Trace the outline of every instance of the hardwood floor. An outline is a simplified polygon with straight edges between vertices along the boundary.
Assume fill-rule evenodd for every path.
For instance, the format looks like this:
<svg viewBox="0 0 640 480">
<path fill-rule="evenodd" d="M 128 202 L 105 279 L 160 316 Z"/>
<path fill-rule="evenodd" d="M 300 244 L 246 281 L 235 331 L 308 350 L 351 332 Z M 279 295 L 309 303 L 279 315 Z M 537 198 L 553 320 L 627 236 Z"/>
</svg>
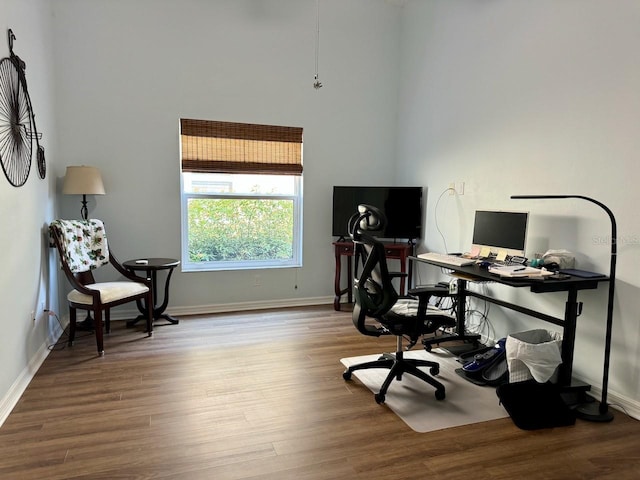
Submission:
<svg viewBox="0 0 640 480">
<path fill-rule="evenodd" d="M 79 337 L 74 347 L 52 351 L 0 431 L 0 478 L 5 479 L 364 479 L 620 479 L 640 479 L 639 422 L 616 411 L 613 423 L 601 424 L 578 421 L 575 426 L 525 432 L 515 427 L 509 418 L 423 434 L 415 433 L 385 406 L 376 405 L 372 393 L 356 380 L 345 383 L 339 358 L 393 350 L 394 338 L 377 339 L 360 335 L 352 325 L 349 312 L 336 312 L 329 306 L 181 318 L 180 325 L 156 326 L 153 338 L 147 338 L 140 330 L 124 328 L 124 322 L 114 322 L 111 334 L 105 336 L 105 358 L 96 358 L 94 336 Z"/>
</svg>

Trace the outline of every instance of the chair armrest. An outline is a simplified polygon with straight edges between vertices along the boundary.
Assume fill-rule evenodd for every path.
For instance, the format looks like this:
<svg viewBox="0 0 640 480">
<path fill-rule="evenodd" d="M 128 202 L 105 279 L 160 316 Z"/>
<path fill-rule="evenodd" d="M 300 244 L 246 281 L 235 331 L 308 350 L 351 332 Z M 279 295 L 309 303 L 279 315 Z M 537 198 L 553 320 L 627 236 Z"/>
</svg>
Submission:
<svg viewBox="0 0 640 480">
<path fill-rule="evenodd" d="M 452 296 L 448 288 L 438 285 L 423 285 L 408 290 L 408 294 L 412 296 L 418 297 L 422 297 L 426 296 L 429 297 L 433 296 L 440 297 L 448 297 Z"/>
<path fill-rule="evenodd" d="M 60 263 L 63 271 L 67 279 L 73 288 L 81 293 L 88 295 L 94 298 L 94 301 L 100 298 L 98 291 L 86 288 L 79 280 L 69 267 L 67 263 L 63 260 L 64 256 L 64 248 L 62 247 L 61 240 L 56 233 L 49 238 L 52 238 L 54 246 L 57 250 L 60 258 Z"/>
<path fill-rule="evenodd" d="M 132 281 L 145 284 L 151 290 L 151 279 L 147 277 L 143 277 L 139 276 L 122 266 L 121 264 L 113 254 L 111 250 L 109 252 L 110 262 L 118 272 L 128 279 Z"/>
</svg>

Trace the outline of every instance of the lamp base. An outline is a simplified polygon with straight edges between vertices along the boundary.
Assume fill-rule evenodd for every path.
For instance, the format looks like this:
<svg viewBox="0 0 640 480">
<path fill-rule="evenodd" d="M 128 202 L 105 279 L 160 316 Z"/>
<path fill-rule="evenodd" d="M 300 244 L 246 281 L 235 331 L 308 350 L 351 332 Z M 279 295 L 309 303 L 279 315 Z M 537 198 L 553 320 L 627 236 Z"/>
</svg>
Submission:
<svg viewBox="0 0 640 480">
<path fill-rule="evenodd" d="M 576 417 L 583 420 L 595 422 L 609 422 L 613 420 L 613 413 L 607 407 L 604 412 L 600 410 L 601 402 L 591 402 L 580 405 L 575 409 Z"/>
</svg>

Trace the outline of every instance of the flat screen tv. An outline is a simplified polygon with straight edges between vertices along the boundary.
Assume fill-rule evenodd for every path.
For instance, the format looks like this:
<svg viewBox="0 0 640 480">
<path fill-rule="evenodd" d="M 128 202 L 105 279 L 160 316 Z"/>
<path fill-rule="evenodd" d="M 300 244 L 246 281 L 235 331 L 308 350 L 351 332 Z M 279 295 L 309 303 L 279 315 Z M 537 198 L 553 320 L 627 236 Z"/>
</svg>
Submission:
<svg viewBox="0 0 640 480">
<path fill-rule="evenodd" d="M 422 210 L 422 187 L 413 187 L 401 186 L 397 187 L 383 186 L 334 186 L 333 195 L 333 217 L 332 236 L 349 238 L 348 223 L 351 216 L 356 212 L 359 204 L 368 204 L 376 207 L 384 213 L 387 219 L 387 226 L 384 231 L 376 236 L 387 239 L 416 239 L 421 238 Z"/>
</svg>

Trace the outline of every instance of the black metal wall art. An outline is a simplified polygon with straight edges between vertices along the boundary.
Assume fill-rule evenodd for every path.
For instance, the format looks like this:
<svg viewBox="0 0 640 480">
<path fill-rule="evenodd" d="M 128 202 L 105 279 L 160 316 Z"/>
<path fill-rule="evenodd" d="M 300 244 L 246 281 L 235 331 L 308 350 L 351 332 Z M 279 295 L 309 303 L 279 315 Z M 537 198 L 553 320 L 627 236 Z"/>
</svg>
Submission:
<svg viewBox="0 0 640 480">
<path fill-rule="evenodd" d="M 23 186 L 29 175 L 32 158 L 33 141 L 35 140 L 37 155 L 37 167 L 40 178 L 44 179 L 46 174 L 46 166 L 44 149 L 39 142 L 43 135 L 37 131 L 32 104 L 27 88 L 25 72 L 26 64 L 13 50 L 13 43 L 16 38 L 11 29 L 8 29 L 8 40 L 10 56 L 0 60 L 0 161 L 5 175 L 11 185 L 18 187 Z"/>
</svg>

